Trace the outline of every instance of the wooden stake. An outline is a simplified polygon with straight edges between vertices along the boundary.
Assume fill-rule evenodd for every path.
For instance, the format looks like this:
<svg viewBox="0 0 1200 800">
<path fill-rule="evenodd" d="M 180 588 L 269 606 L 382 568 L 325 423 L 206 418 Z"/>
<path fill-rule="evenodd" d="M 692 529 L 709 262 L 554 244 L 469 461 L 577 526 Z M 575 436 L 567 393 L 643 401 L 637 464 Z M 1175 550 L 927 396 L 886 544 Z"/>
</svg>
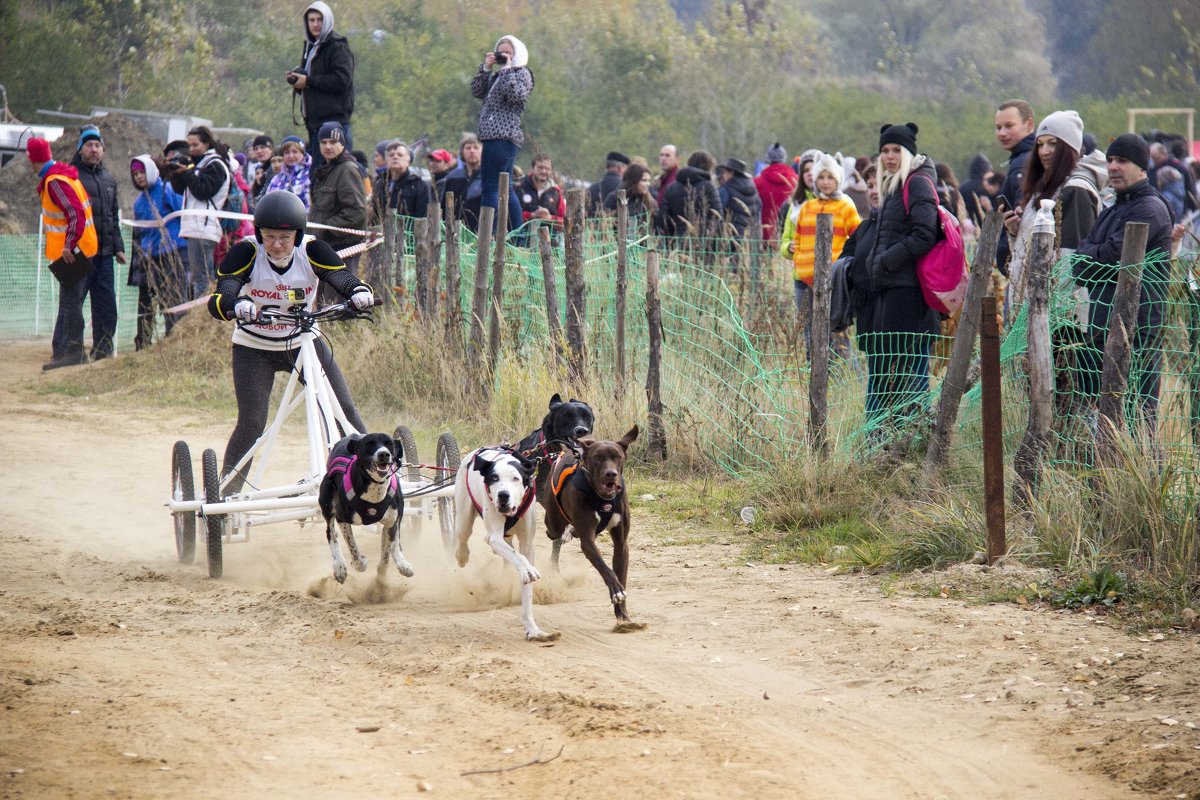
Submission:
<svg viewBox="0 0 1200 800">
<path fill-rule="evenodd" d="M 648 452 L 657 454 L 664 461 L 667 457 L 667 445 L 663 415 L 663 406 L 661 394 L 661 372 L 663 337 L 659 279 L 659 257 L 656 250 L 650 249 L 646 256 L 647 282 L 646 308 L 648 328 L 649 354 L 646 389 L 648 405 Z"/>
<path fill-rule="evenodd" d="M 987 560 L 990 565 L 1006 553 L 1003 433 L 1002 423 L 999 326 L 996 318 L 997 304 L 993 295 L 981 299 L 981 312 L 980 356 L 982 375 L 982 409 L 985 501 L 987 532 Z"/>
<path fill-rule="evenodd" d="M 827 448 L 827 434 L 826 430 L 830 327 L 830 298 L 833 228 L 833 215 L 820 212 L 817 216 L 815 240 L 815 259 L 813 281 L 813 312 L 811 332 L 811 352 L 809 394 L 809 441 L 814 454 L 825 455 Z"/>
<path fill-rule="evenodd" d="M 1025 293 L 1027 304 L 1027 350 L 1026 357 L 1030 402 L 1027 429 L 1015 458 L 1015 469 L 1021 481 L 1014 500 L 1021 507 L 1036 491 L 1041 458 L 1048 444 L 1053 417 L 1054 379 L 1049 320 L 1049 279 L 1054 260 L 1054 231 L 1033 233 L 1024 273 Z"/>
<path fill-rule="evenodd" d="M 510 174 L 503 171 L 499 177 L 499 198 L 496 219 L 497 234 L 495 240 L 495 249 L 492 264 L 492 281 L 489 333 L 488 384 L 490 388 L 494 383 L 502 337 L 501 328 L 501 305 L 503 301 L 504 265 L 508 227 Z"/>
<path fill-rule="evenodd" d="M 1125 430 L 1125 395 L 1128 384 L 1132 345 L 1137 327 L 1143 265 L 1149 227 L 1147 223 L 1129 222 L 1125 227 L 1121 262 L 1106 334 L 1098 409 L 1100 418 L 1100 449 L 1103 455 L 1111 455 L 1116 443 L 1114 435 Z"/>
<path fill-rule="evenodd" d="M 583 238 L 585 190 L 580 188 L 567 190 L 567 215 L 565 221 L 565 251 L 566 307 L 566 337 L 570 349 L 569 356 L 570 375 L 573 382 L 581 384 L 586 373 L 585 338 L 584 330 L 586 307 L 586 294 L 583 271 Z"/>
<path fill-rule="evenodd" d="M 992 212 L 986 217 L 971 268 L 967 294 L 953 345 L 950 359 L 942 382 L 937 417 L 932 438 L 926 456 L 925 467 L 928 474 L 938 472 L 945 463 L 963 394 L 974 381 L 968 377 L 974 354 L 976 337 L 980 327 L 981 300 L 991 288 L 991 274 L 996 249 L 1003 227 L 1003 216 L 998 212 Z"/>
<path fill-rule="evenodd" d="M 543 274 L 548 332 L 553 345 L 556 363 L 560 370 L 565 364 L 562 327 L 559 309 L 550 231 L 547 226 L 543 225 L 538 228 L 538 242 Z"/>
<path fill-rule="evenodd" d="M 627 252 L 628 201 L 624 189 L 617 189 L 617 238 L 615 319 L 616 375 L 615 397 L 620 398 L 624 396 L 624 388 L 626 373 L 625 346 L 626 330 Z"/>
</svg>

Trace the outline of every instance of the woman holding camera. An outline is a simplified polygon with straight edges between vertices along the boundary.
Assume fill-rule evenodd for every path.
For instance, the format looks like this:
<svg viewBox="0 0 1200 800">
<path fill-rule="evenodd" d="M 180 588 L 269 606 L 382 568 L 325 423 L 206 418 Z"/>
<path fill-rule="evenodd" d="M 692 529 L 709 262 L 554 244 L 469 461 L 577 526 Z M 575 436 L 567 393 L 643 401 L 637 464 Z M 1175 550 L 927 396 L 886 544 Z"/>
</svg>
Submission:
<svg viewBox="0 0 1200 800">
<path fill-rule="evenodd" d="M 484 102 L 480 113 L 478 134 L 483 146 L 481 169 L 481 206 L 495 208 L 499 205 L 499 174 L 506 171 L 511 175 L 517 154 L 524 142 L 521 119 L 528 97 L 534 86 L 534 77 L 527 68 L 528 52 L 524 44 L 514 36 L 506 35 L 499 39 L 493 51 L 487 53 L 471 84 L 472 94 Z"/>
<path fill-rule="evenodd" d="M 219 141 L 207 126 L 198 126 L 189 130 L 186 137 L 190 159 L 172 156 L 163 170 L 173 189 L 184 197 L 184 210 L 219 210 L 224 206 L 232 180 L 232 169 L 229 164 L 228 147 Z M 180 235 L 186 242 L 191 297 L 195 299 L 206 293 L 211 279 L 215 276 L 214 252 L 223 235 L 219 216 L 185 213 L 181 220 Z"/>
</svg>

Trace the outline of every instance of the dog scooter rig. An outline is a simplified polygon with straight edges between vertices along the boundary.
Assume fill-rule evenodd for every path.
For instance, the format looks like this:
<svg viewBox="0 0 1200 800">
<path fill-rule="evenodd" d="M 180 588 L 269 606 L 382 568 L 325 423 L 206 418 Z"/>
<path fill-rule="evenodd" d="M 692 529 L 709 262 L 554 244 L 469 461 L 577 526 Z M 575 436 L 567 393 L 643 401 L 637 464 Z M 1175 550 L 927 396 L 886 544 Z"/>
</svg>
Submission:
<svg viewBox="0 0 1200 800">
<path fill-rule="evenodd" d="M 186 441 L 177 441 L 172 448 L 171 497 L 167 505 L 173 516 L 177 556 L 183 564 L 194 561 L 197 517 L 204 522 L 208 574 L 215 578 L 223 574 L 223 544 L 248 541 L 251 527 L 287 521 L 305 522 L 319 516 L 318 494 L 331 448 L 344 435 L 359 433 L 349 422 L 321 366 L 314 341 L 321 334 L 316 323 L 371 319 L 370 311 L 359 311 L 344 302 L 311 312 L 297 307 L 286 310 L 263 309 L 257 321 L 294 326 L 298 356 L 272 421 L 229 475 L 220 478 L 216 451 L 210 448 L 202 451 L 202 497 L 196 498 L 191 455 Z M 444 539 L 453 529 L 454 472 L 461 458 L 455 436 L 443 432 L 437 442 L 437 461 L 432 479 L 422 476 L 414 438 L 408 427 L 398 426 L 393 437 L 403 445 L 405 469 L 399 476 L 405 498 L 404 515 L 410 531 L 419 532 L 422 519 L 431 519 L 436 505 Z M 308 461 L 307 468 L 294 483 L 259 489 L 283 425 L 302 406 L 306 417 Z M 254 458 L 254 467 L 237 493 L 225 494 L 233 475 L 242 474 Z"/>
</svg>

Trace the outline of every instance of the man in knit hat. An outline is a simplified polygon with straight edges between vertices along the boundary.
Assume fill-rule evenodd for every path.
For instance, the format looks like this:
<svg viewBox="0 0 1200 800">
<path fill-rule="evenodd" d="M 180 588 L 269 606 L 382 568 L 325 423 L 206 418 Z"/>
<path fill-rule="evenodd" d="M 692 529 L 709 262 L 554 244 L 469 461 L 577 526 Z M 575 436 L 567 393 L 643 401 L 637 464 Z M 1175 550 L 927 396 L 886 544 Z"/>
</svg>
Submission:
<svg viewBox="0 0 1200 800">
<path fill-rule="evenodd" d="M 1081 391 L 1095 396 L 1099 391 L 1100 369 L 1119 272 L 1126 225 L 1132 221 L 1149 225 L 1146 247 L 1146 261 L 1141 284 L 1137 327 L 1132 343 L 1131 382 L 1139 400 L 1147 433 L 1153 438 L 1156 426 L 1162 356 L 1162 329 L 1165 316 L 1172 231 L 1172 219 L 1168 207 L 1147 179 L 1150 156 L 1147 142 L 1136 134 L 1128 133 L 1114 139 L 1106 151 L 1109 185 L 1117 192 L 1114 204 L 1101 212 L 1085 241 L 1079 245 L 1073 267 L 1077 283 L 1089 291 L 1089 332 L 1092 348 L 1081 371 Z"/>
<path fill-rule="evenodd" d="M 125 248 L 119 225 L 120 210 L 117 179 L 105 169 L 103 162 L 105 147 L 100 131 L 94 126 L 86 126 L 79 137 L 76 153 L 70 165 L 77 169 L 79 180 L 90 199 L 99 248 L 93 263 L 93 270 L 86 279 L 87 285 L 84 293 L 89 294 L 92 311 L 92 340 L 91 359 L 97 360 L 113 356 L 118 314 L 115 291 L 114 262 L 126 264 Z"/>
<path fill-rule="evenodd" d="M 591 184 L 588 189 L 588 211 L 591 216 L 599 215 L 603 210 L 603 199 L 621 187 L 621 179 L 630 162 L 629 157 L 618 151 L 609 151 L 606 156 L 606 171 L 600 180 Z"/>
<path fill-rule="evenodd" d="M 777 236 L 776 224 L 779 210 L 795 190 L 798 177 L 796 173 L 787 163 L 787 152 L 781 144 L 776 141 L 766 152 L 768 164 L 753 181 L 761 199 L 761 221 L 763 240 L 774 243 Z"/>
<path fill-rule="evenodd" d="M 367 224 L 367 202 L 364 184 L 354 158 L 346 149 L 347 137 L 344 129 L 339 122 L 326 122 L 318 130 L 317 136 L 324 163 L 311 169 L 309 220 L 314 223 L 349 229 L 361 229 Z M 322 229 L 313 231 L 317 239 L 326 242 L 337 251 L 364 241 L 360 236 Z M 359 255 L 344 258 L 347 267 L 353 272 L 357 266 Z"/>
<path fill-rule="evenodd" d="M 49 143 L 45 139 L 33 138 L 27 143 L 27 153 L 33 169 L 39 178 L 38 193 L 41 200 L 46 259 L 51 262 L 60 259 L 68 265 L 74 264 L 80 254 L 89 258 L 95 257 L 98 249 L 98 240 L 92 216 L 91 203 L 75 168 L 53 160 Z M 52 340 L 52 360 L 43 365 L 44 370 L 85 363 L 87 359 L 83 349 L 83 301 L 88 289 L 87 276 L 74 281 L 60 279 L 59 304 Z"/>
</svg>

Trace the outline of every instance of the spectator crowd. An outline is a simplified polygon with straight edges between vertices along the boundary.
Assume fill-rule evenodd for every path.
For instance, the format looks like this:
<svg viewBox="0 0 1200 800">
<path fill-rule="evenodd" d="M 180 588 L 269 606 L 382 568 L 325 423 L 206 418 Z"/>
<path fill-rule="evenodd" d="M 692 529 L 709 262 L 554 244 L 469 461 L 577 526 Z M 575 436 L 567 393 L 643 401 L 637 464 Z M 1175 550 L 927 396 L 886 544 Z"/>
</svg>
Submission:
<svg viewBox="0 0 1200 800">
<path fill-rule="evenodd" d="M 866 355 L 868 413 L 880 419 L 907 411 L 929 387 L 929 336 L 942 330 L 939 315 L 923 298 L 916 266 L 943 235 L 941 220 L 951 219 L 970 240 L 991 211 L 1005 215 L 995 266 L 1008 285 L 1005 313 L 1010 320 L 1020 311 L 1034 217 L 1044 202 L 1054 206 L 1059 252 L 1077 255 L 1070 289 L 1077 295 L 1077 337 L 1092 356 L 1081 360 L 1079 385 L 1094 395 L 1126 222 L 1149 223 L 1148 253 L 1171 254 L 1183 246 L 1196 251 L 1199 164 L 1190 159 L 1183 139 L 1125 134 L 1102 144 L 1075 110 L 1061 109 L 1039 117 L 1024 99 L 999 101 L 992 122 L 1001 158 L 979 152 L 966 162 L 962 184 L 951 166 L 919 148 L 917 123 L 882 123 L 876 151 L 844 156 L 834 137 L 797 147 L 769 141 L 753 162 L 665 143 L 655 159 L 609 150 L 586 192 L 586 213 L 595 219 L 613 215 L 624 201 L 631 237 L 658 236 L 664 248 L 704 239 L 733 271 L 751 262 L 748 252 L 776 254 L 791 266 L 797 315 L 809 318 L 818 215 L 832 215 L 834 260 L 845 256 L 845 280 L 859 348 Z M 501 173 L 509 173 L 509 230 L 536 222 L 560 231 L 566 214 L 566 185 L 549 154 L 536 148 L 524 158 L 523 110 L 537 91 L 527 46 L 513 35 L 502 36 L 480 62 L 469 89 L 481 105 L 478 127 L 448 148 L 396 137 L 376 142 L 370 157 L 353 147 L 354 56 L 327 3 L 317 1 L 304 9 L 302 58 L 282 76 L 292 88 L 307 137 L 258 135 L 238 154 L 201 125 L 157 154 L 138 156 L 129 166 L 137 219 L 161 224 L 137 230 L 130 282 L 139 287 L 138 347 L 149 345 L 155 312 L 210 294 L 224 253 L 254 229 L 212 211 L 251 212 L 271 192 L 287 192 L 299 198 L 317 237 L 336 250 L 362 241 L 355 232 L 393 217 L 424 218 L 432 207 L 474 231 L 498 204 Z M 86 130 L 70 167 L 56 164 L 41 145 L 28 150 L 39 171 L 44 222 L 65 236 L 47 240 L 47 258 L 67 257 L 78 245 L 94 265 L 92 275 L 63 293 L 49 369 L 111 356 L 116 317 L 111 262 L 126 259 L 116 220 L 118 181 L 104 169 L 100 132 Z M 1158 399 L 1165 275 L 1152 274 L 1143 286 L 1134 358 L 1142 368 L 1137 392 L 1147 419 L 1154 419 Z M 94 342 L 85 354 L 82 341 L 82 301 L 91 292 Z M 180 209 L 192 212 L 163 226 L 160 219 Z M 848 339 L 834 340 L 835 351 L 846 355 Z M 168 333 L 177 315 L 165 315 Z M 354 272 L 357 255 L 344 260 Z"/>
</svg>

